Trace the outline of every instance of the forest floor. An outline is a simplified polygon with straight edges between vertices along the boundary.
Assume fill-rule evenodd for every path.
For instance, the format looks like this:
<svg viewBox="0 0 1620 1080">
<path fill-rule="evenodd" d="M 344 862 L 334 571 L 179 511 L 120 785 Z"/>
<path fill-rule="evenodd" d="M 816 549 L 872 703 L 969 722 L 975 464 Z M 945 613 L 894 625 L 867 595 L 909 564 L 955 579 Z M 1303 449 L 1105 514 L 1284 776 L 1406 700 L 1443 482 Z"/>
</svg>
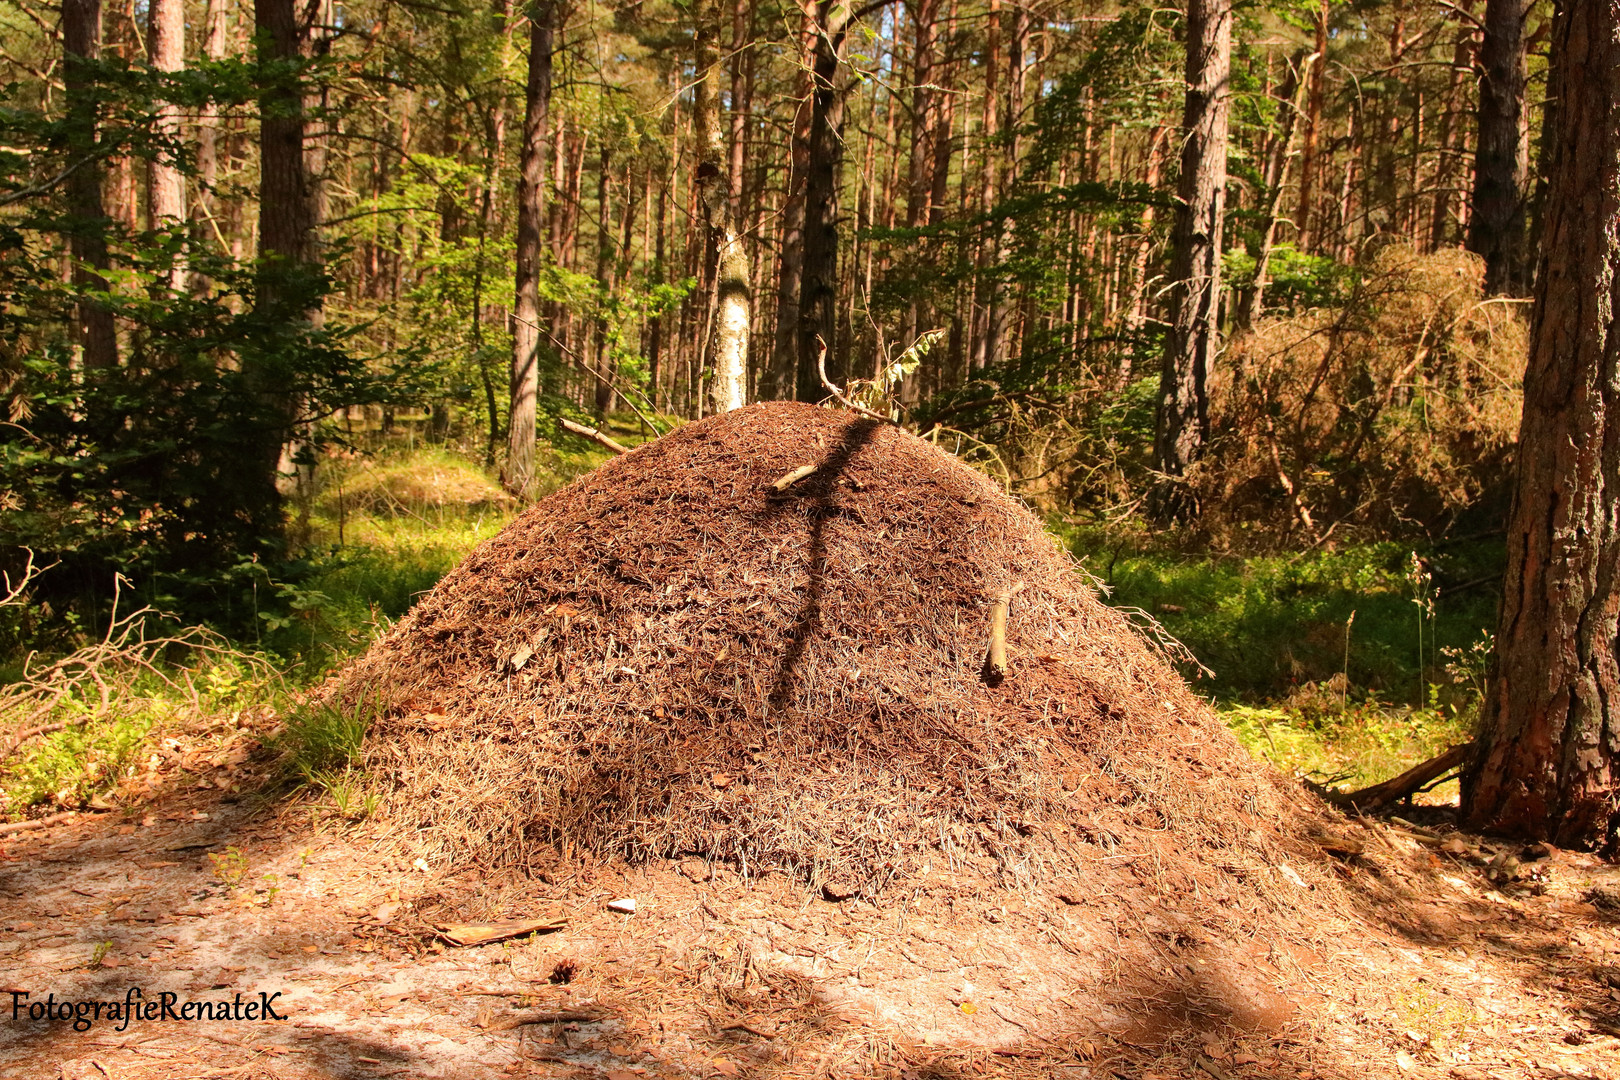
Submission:
<svg viewBox="0 0 1620 1080">
<path fill-rule="evenodd" d="M 886 902 L 830 901 L 780 874 L 751 879 L 697 864 L 582 870 L 515 915 L 560 921 L 557 931 L 468 948 L 450 945 L 411 904 L 432 889 L 425 870 L 392 855 L 387 830 L 339 780 L 291 790 L 277 727 L 284 692 L 249 684 L 246 666 L 198 672 L 191 704 L 154 697 L 153 721 L 130 746 L 45 742 L 12 773 L 40 791 L 71 793 L 29 813 L 83 806 L 113 776 L 129 776 L 99 804 L 117 808 L 0 836 L 0 1075 L 51 1078 L 558 1076 L 608 1078 L 796 1076 L 1153 1078 L 1620 1077 L 1620 868 L 1564 851 L 1495 881 L 1480 857 L 1518 848 L 1451 834 L 1442 787 L 1398 821 L 1344 821 L 1362 850 L 1333 864 L 1356 907 L 1304 938 L 1266 932 L 1249 941 L 1167 940 L 1149 964 L 1121 955 L 1085 931 L 1094 881 L 1060 894 L 907 895 Z M 1396 683 L 1414 598 L 1404 594 L 1399 551 L 1372 567 L 1363 556 L 1217 567 L 1106 563 L 1123 595 L 1191 638 L 1242 645 L 1220 667 L 1239 672 L 1295 641 L 1287 672 L 1302 688 L 1276 704 L 1221 707 L 1249 750 L 1297 776 L 1380 779 L 1452 742 L 1467 725 L 1456 709 L 1351 704 L 1326 681 L 1333 671 Z M 441 455 L 398 465 L 357 462 L 317 521 L 348 548 L 291 592 L 293 615 L 266 628 L 265 656 L 302 659 L 294 688 L 358 650 L 512 512 L 463 459 Z M 149 1000 L 254 1002 L 271 993 L 284 1022 L 95 1021 L 87 1030 L 27 1016 L 41 1001 L 121 1001 L 135 987 Z M 1480 622 L 1460 607 L 1438 639 L 1464 645 Z M 1074 988 L 1101 969 L 1116 992 L 1106 1001 Z M 1321 648 L 1296 623 L 1306 600 Z M 593 462 L 563 461 L 558 482 Z M 1338 667 L 1352 620 L 1355 651 Z M 634 897 L 633 915 L 607 906 Z"/>
<path fill-rule="evenodd" d="M 427 870 L 387 854 L 385 822 L 344 819 L 307 790 L 289 794 L 272 761 L 274 714 L 264 709 L 177 733 L 141 800 L 0 838 L 0 1007 L 13 1006 L 0 1028 L 0 1074 L 44 1078 L 564 1077 L 769 1076 L 1168 1078 L 1447 1077 L 1451 1078 L 1620 1077 L 1620 867 L 1557 850 L 1497 885 L 1477 859 L 1456 850 L 1477 842 L 1449 835 L 1442 810 L 1417 807 L 1427 825 L 1345 821 L 1365 850 L 1341 863 L 1341 876 L 1369 902 L 1354 922 L 1280 949 L 1183 939 L 1166 942 L 1151 971 L 1116 971 L 1117 996 L 1104 1005 L 1070 992 L 1065 971 L 1109 964 L 1106 942 L 1065 938 L 1067 904 L 1002 891 L 931 904 L 922 891 L 890 902 L 829 901 L 780 874 L 750 880 L 696 863 L 579 872 L 524 915 L 561 922 L 557 931 L 472 948 L 450 946 L 409 909 Z M 98 1021 L 77 1032 L 71 1022 L 28 1019 L 37 1002 L 123 1001 L 133 987 L 151 1002 L 172 991 L 179 1002 L 274 998 L 281 1022 Z M 1217 978 L 1217 947 L 1240 959 L 1250 982 Z M 607 906 L 633 897 L 633 915 Z"/>
</svg>

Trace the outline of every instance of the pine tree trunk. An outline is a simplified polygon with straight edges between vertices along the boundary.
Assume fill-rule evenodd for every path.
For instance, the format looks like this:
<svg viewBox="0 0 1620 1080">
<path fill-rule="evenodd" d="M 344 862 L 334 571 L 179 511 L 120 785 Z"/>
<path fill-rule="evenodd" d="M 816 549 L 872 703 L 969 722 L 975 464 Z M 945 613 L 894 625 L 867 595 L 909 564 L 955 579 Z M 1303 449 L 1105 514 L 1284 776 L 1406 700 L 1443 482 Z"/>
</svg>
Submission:
<svg viewBox="0 0 1620 1080">
<path fill-rule="evenodd" d="M 1462 811 L 1467 826 L 1540 838 L 1568 847 L 1620 849 L 1620 324 L 1615 313 L 1620 271 L 1620 238 L 1606 224 L 1620 219 L 1620 18 L 1613 3 L 1559 5 L 1548 93 L 1561 103 L 1555 115 L 1544 250 L 1535 289 L 1514 502 L 1508 532 L 1508 559 L 1492 680 L 1484 702 L 1477 755 L 1463 773 Z"/>
<path fill-rule="evenodd" d="M 1178 201 L 1170 275 L 1170 323 L 1161 378 L 1155 438 L 1155 464 L 1165 479 L 1155 488 L 1152 511 L 1158 520 L 1184 519 L 1196 512 L 1182 479 L 1201 454 L 1207 438 L 1207 376 L 1218 345 L 1218 322 L 1229 103 L 1231 0 L 1188 0 L 1186 94 Z"/>
<path fill-rule="evenodd" d="M 509 382 L 508 444 L 503 483 L 507 490 L 522 498 L 532 497 L 534 489 L 541 316 L 538 284 L 541 256 L 541 228 L 545 218 L 546 168 L 548 153 L 548 116 L 551 90 L 555 3 L 551 0 L 536 0 L 528 5 L 530 45 L 525 86 L 525 106 L 517 190 L 517 209 L 513 351 Z"/>
<path fill-rule="evenodd" d="M 1321 0 L 1315 23 L 1315 42 L 1308 85 L 1307 102 L 1300 169 L 1299 195 L 1295 213 L 1296 245 L 1299 251 L 1307 253 L 1313 251 L 1312 216 L 1319 170 L 1319 148 L 1325 101 L 1325 75 L 1327 64 L 1326 52 L 1328 40 L 1329 11 L 1328 0 Z"/>
<path fill-rule="evenodd" d="M 844 93 L 841 69 L 850 10 L 838 0 L 816 0 L 817 21 L 812 78 L 809 165 L 806 178 L 806 217 L 797 378 L 798 400 L 815 401 L 823 397 L 818 368 L 819 339 L 826 342 L 828 375 L 836 382 L 842 379 L 844 357 L 837 352 L 838 191 L 838 173 L 842 162 Z"/>
<path fill-rule="evenodd" d="M 76 337 L 86 369 L 110 369 L 118 367 L 118 343 L 111 309 L 84 293 L 103 293 L 109 288 L 104 274 L 110 266 L 105 236 L 107 221 L 102 199 L 102 173 L 95 161 L 99 121 L 93 77 L 87 66 L 101 57 L 101 0 L 62 0 L 62 30 L 69 147 L 73 160 L 85 162 L 67 178 L 66 195 L 75 225 L 68 238 L 74 265 L 74 286 L 78 291 Z"/>
<path fill-rule="evenodd" d="M 1480 63 L 1483 73 L 1479 88 L 1478 140 L 1467 246 L 1486 260 L 1485 284 L 1488 295 L 1524 293 L 1525 186 L 1528 169 L 1528 130 L 1525 120 L 1526 52 L 1524 34 L 1528 3 L 1524 0 L 1486 0 Z"/>
<path fill-rule="evenodd" d="M 184 6 L 182 0 L 149 0 L 148 48 L 151 66 L 158 71 L 177 72 L 184 69 Z M 177 227 L 186 220 L 184 178 L 174 165 L 171 154 L 162 154 L 150 162 L 148 168 L 148 204 L 151 224 L 154 229 Z M 180 114 L 177 105 L 164 101 L 155 105 L 154 134 L 179 142 L 181 133 Z M 171 288 L 183 288 L 186 278 L 184 255 L 177 255 L 165 284 Z"/>
<path fill-rule="evenodd" d="M 808 0 L 801 0 L 803 11 L 799 40 L 799 76 L 796 91 L 797 105 L 790 138 L 787 186 L 781 217 L 781 236 L 774 341 L 770 358 L 760 382 L 759 396 L 766 400 L 793 396 L 797 393 L 796 373 L 799 350 L 800 301 L 803 282 L 805 242 L 805 189 L 810 163 L 810 139 L 813 105 L 816 26 L 813 7 Z"/>
</svg>

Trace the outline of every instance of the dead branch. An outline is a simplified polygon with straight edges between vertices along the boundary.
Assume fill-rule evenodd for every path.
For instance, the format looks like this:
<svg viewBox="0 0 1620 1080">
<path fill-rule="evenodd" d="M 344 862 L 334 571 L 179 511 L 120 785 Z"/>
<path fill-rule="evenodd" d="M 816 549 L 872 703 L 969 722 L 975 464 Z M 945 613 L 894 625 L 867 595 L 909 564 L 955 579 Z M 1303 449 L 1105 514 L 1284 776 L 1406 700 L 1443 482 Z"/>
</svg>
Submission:
<svg viewBox="0 0 1620 1080">
<path fill-rule="evenodd" d="M 67 822 L 78 817 L 80 812 L 75 810 L 69 810 L 50 815 L 42 818 L 32 819 L 11 823 L 0 824 L 0 835 L 4 835 L 45 828 L 53 825 Z"/>
<path fill-rule="evenodd" d="M 811 475 L 821 467 L 816 464 L 807 464 L 796 468 L 785 474 L 770 485 L 777 492 L 781 492 L 801 480 Z"/>
<path fill-rule="evenodd" d="M 1326 798 L 1335 805 L 1352 807 L 1363 813 L 1379 809 L 1406 797 L 1460 765 L 1472 747 L 1473 743 L 1465 743 L 1454 747 L 1441 754 L 1412 768 L 1392 779 L 1349 793 L 1327 793 Z"/>
<path fill-rule="evenodd" d="M 997 683 L 1006 676 L 1008 668 L 1006 653 L 1006 635 L 1011 599 L 1024 589 L 1024 582 L 1015 583 L 996 597 L 992 602 L 990 610 L 990 629 L 988 653 L 985 666 L 986 676 Z"/>
<path fill-rule="evenodd" d="M 31 548 L 23 547 L 26 556 L 25 564 L 16 580 L 13 580 L 9 572 L 0 574 L 0 607 L 13 606 L 21 602 L 23 594 L 31 582 L 59 563 L 54 562 L 44 567 L 37 567 L 35 563 L 36 556 Z"/>
<path fill-rule="evenodd" d="M 817 363 L 821 382 L 824 388 L 828 390 L 838 402 L 850 410 L 884 423 L 895 423 L 892 419 L 854 402 L 845 396 L 844 392 L 831 381 L 827 374 L 825 364 L 828 348 L 823 338 L 819 334 L 817 338 L 818 354 Z"/>
<path fill-rule="evenodd" d="M 616 454 L 624 454 L 629 452 L 629 448 L 617 442 L 599 429 L 578 423 L 566 418 L 560 418 L 559 423 L 565 429 L 573 433 L 593 440 Z"/>
</svg>

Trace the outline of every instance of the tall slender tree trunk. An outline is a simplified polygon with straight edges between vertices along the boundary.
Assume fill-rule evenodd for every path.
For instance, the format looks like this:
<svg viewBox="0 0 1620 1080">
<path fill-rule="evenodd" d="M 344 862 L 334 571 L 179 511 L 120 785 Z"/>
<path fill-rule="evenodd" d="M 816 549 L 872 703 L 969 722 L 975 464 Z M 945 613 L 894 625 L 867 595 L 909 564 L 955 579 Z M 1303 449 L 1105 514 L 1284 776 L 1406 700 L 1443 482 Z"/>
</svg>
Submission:
<svg viewBox="0 0 1620 1080">
<path fill-rule="evenodd" d="M 823 341 L 828 350 L 827 367 L 830 378 L 842 380 L 844 357 L 837 352 L 838 229 L 839 225 L 838 177 L 843 155 L 843 131 L 844 91 L 841 67 L 844 53 L 850 10 L 842 0 L 815 0 L 817 30 L 813 53 L 809 161 L 806 179 L 806 217 L 797 378 L 798 399 L 811 402 L 824 396 L 818 371 L 818 355 Z"/>
<path fill-rule="evenodd" d="M 1020 4 L 1015 7 L 1007 44 L 1006 114 L 1002 126 L 1004 150 L 999 156 L 997 181 L 1000 194 L 1004 195 L 1016 180 L 1020 150 L 1019 127 L 1021 123 L 1026 85 L 1026 58 L 1030 22 L 1027 8 Z M 985 320 L 985 343 L 982 351 L 985 364 L 991 366 L 1001 363 L 1006 355 L 1011 308 L 1006 294 L 1008 287 L 1002 269 L 1011 256 L 1007 224 L 997 221 L 990 226 L 995 250 L 991 269 Z"/>
<path fill-rule="evenodd" d="M 533 0 L 526 9 L 530 24 L 530 45 L 525 86 L 525 107 L 518 178 L 513 351 L 509 382 L 508 446 L 503 482 L 509 492 L 528 499 L 534 493 L 537 406 L 541 336 L 539 282 L 541 255 L 541 229 L 544 221 L 549 108 L 552 79 L 554 24 L 557 9 L 554 0 Z"/>
<path fill-rule="evenodd" d="M 1435 171 L 1433 205 L 1429 234 L 1429 250 L 1436 251 L 1446 244 L 1449 232 L 1453 194 L 1451 190 L 1457 171 L 1460 102 L 1462 98 L 1464 76 L 1469 75 L 1472 33 L 1466 28 L 1459 33 L 1454 50 L 1451 70 L 1440 129 L 1437 166 Z"/>
<path fill-rule="evenodd" d="M 706 263 L 715 267 L 714 305 L 709 317 L 713 328 L 708 346 L 713 372 L 710 394 L 711 411 L 719 413 L 742 407 L 746 403 L 748 338 L 750 326 L 749 267 L 745 246 L 734 221 L 730 176 L 734 170 L 725 158 L 725 145 L 721 137 L 719 92 L 721 69 L 718 53 L 720 10 L 718 0 L 699 0 L 695 7 L 696 83 L 694 101 L 694 131 L 696 142 L 694 182 L 706 237 Z"/>
<path fill-rule="evenodd" d="M 1293 140 L 1293 135 L 1298 108 L 1296 100 L 1302 67 L 1313 62 L 1313 58 L 1297 54 L 1289 64 L 1287 73 L 1275 93 L 1280 119 L 1278 129 L 1271 134 L 1266 148 L 1264 170 L 1265 202 L 1258 245 L 1254 253 L 1256 267 L 1254 281 L 1241 295 L 1233 322 L 1238 330 L 1249 328 L 1262 312 L 1279 211 Z"/>
<path fill-rule="evenodd" d="M 1308 86 L 1305 122 L 1302 145 L 1298 202 L 1295 209 L 1296 245 L 1301 252 L 1313 251 L 1313 211 L 1320 168 L 1319 151 L 1325 101 L 1326 52 L 1328 43 L 1329 9 L 1328 0 L 1320 0 L 1315 25 L 1315 40 Z"/>
<path fill-rule="evenodd" d="M 1231 0 L 1189 0 L 1187 19 L 1186 95 L 1176 224 L 1174 229 L 1170 287 L 1170 325 L 1162 371 L 1156 424 L 1155 465 L 1165 478 L 1154 491 L 1153 513 L 1160 521 L 1185 518 L 1196 512 L 1183 480 L 1202 453 L 1208 434 L 1206 378 L 1218 347 L 1218 321 L 1229 103 Z"/>
<path fill-rule="evenodd" d="M 311 292 L 318 256 L 316 241 L 316 203 L 306 155 L 306 100 L 301 83 L 282 74 L 261 88 L 259 101 L 260 123 L 259 264 L 257 303 L 268 325 L 289 327 L 319 322 L 320 304 Z M 302 404 L 272 368 L 245 367 L 248 383 L 263 402 L 264 423 L 255 446 L 255 483 L 268 486 L 251 497 L 254 504 L 279 511 L 280 499 L 274 484 L 283 460 L 283 451 L 299 422 Z M 260 64 L 273 70 L 307 58 L 310 25 L 300 19 L 298 0 L 255 0 L 254 8 Z"/>
<path fill-rule="evenodd" d="M 1620 849 L 1620 316 L 1620 238 L 1611 224 L 1620 218 L 1620 15 L 1615 2 L 1560 4 L 1555 19 L 1549 95 L 1557 101 L 1544 248 L 1536 283 L 1513 508 L 1507 536 L 1508 556 L 1492 679 L 1484 701 L 1477 754 L 1463 773 L 1462 812 L 1467 826 L 1544 838 L 1565 847 Z"/>
<path fill-rule="evenodd" d="M 222 150 L 228 150 L 229 143 L 226 129 L 221 125 L 217 107 L 211 102 L 200 108 L 197 133 L 198 197 L 194 209 L 199 237 L 212 237 L 225 254 L 229 252 L 229 241 L 221 222 L 218 193 L 222 172 Z M 220 61 L 226 56 L 229 28 L 229 0 L 208 0 L 204 13 L 203 54 L 208 61 Z M 194 272 L 192 276 L 192 288 L 200 293 L 208 290 L 210 284 L 205 276 Z"/>
<path fill-rule="evenodd" d="M 806 186 L 810 164 L 810 139 L 812 126 L 816 32 L 814 0 L 800 0 L 802 18 L 799 36 L 799 70 L 796 92 L 797 103 L 790 139 L 787 185 L 782 213 L 775 330 L 771 356 L 760 381 L 759 396 L 767 400 L 796 395 L 800 328 L 800 301 L 803 282 L 805 243 Z"/>
<path fill-rule="evenodd" d="M 75 334 L 85 369 L 110 369 L 118 367 L 118 344 L 111 309 L 92 294 L 104 294 L 109 286 L 104 273 L 111 267 L 104 233 L 108 223 L 102 200 L 102 171 L 95 160 L 99 138 L 97 98 L 91 66 L 100 59 L 102 21 L 100 0 L 62 0 L 62 30 L 69 148 L 75 162 L 83 162 L 67 179 L 66 194 L 73 221 L 68 245 L 74 262 L 73 279 L 78 293 Z"/>
<path fill-rule="evenodd" d="M 1488 294 L 1524 293 L 1525 194 L 1528 169 L 1528 131 L 1525 108 L 1526 61 L 1525 24 L 1529 0 L 1486 0 L 1480 61 L 1483 73 L 1479 87 L 1478 140 L 1467 247 L 1486 259 L 1485 286 Z"/>
<path fill-rule="evenodd" d="M 185 20 L 183 0 L 149 0 L 148 50 L 151 66 L 161 72 L 178 72 L 184 69 Z M 177 227 L 186 221 L 184 177 L 173 162 L 172 153 L 166 153 L 152 159 L 148 167 L 148 204 L 151 224 L 154 229 Z M 156 107 L 153 133 L 178 143 L 181 133 L 179 107 L 170 102 L 160 101 Z M 170 288 L 183 287 L 186 279 L 184 255 L 177 255 L 165 283 Z"/>
</svg>

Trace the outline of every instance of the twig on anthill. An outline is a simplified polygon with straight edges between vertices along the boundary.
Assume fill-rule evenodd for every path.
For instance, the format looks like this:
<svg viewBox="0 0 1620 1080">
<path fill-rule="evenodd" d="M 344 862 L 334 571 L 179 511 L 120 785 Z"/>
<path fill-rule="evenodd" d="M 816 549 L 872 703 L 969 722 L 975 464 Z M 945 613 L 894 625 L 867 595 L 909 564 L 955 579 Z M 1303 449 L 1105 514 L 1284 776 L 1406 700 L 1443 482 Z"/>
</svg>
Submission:
<svg viewBox="0 0 1620 1080">
<path fill-rule="evenodd" d="M 825 364 L 828 348 L 823 338 L 817 334 L 818 359 L 817 357 L 818 370 L 823 387 L 831 393 L 833 397 L 848 409 L 882 422 L 895 423 L 890 417 L 878 413 L 849 399 L 840 388 L 833 383 L 827 375 Z"/>
</svg>

